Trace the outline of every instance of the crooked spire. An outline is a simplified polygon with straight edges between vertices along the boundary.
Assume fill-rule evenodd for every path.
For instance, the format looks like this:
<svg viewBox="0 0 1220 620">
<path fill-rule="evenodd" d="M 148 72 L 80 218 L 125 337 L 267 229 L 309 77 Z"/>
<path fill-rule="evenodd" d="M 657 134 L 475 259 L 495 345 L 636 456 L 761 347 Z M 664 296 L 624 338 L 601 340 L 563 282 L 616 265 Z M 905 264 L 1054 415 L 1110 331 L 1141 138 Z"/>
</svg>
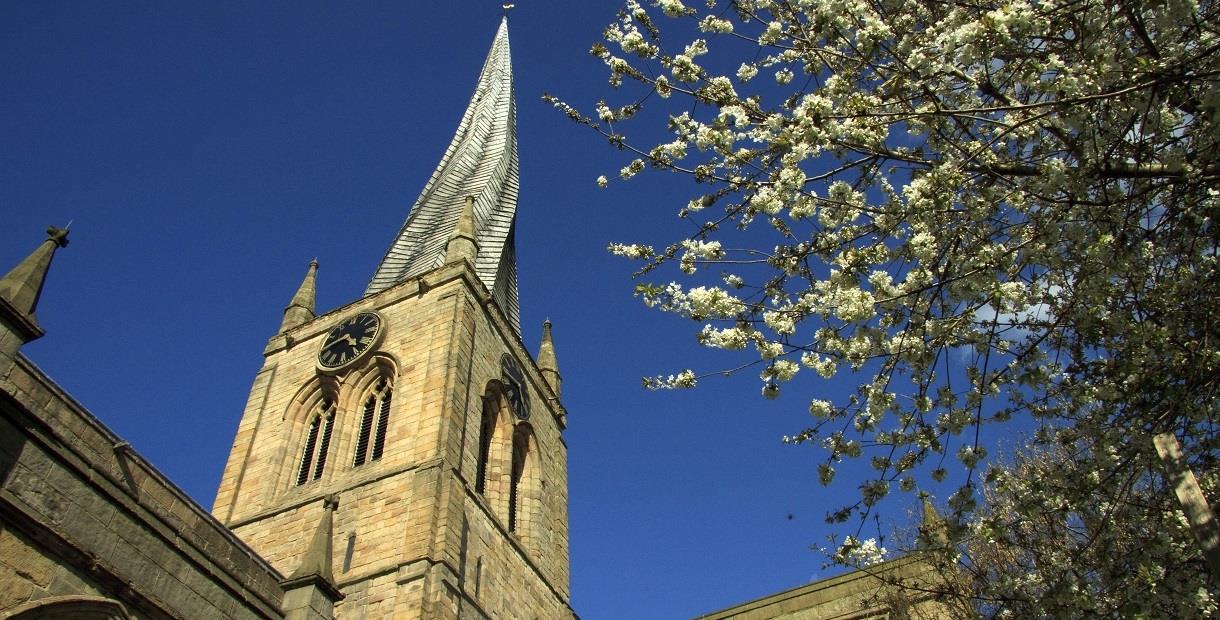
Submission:
<svg viewBox="0 0 1220 620">
<path fill-rule="evenodd" d="M 506 16 L 499 26 L 470 101 L 452 140 L 371 279 L 364 295 L 371 295 L 405 279 L 422 274 L 443 264 L 446 258 L 446 246 L 462 212 L 466 196 L 474 196 L 473 219 L 477 256 L 474 262 L 477 274 L 520 335 L 519 306 L 514 239 L 515 217 L 519 187 L 519 167 L 516 141 L 515 106 Z"/>
<path fill-rule="evenodd" d="M 316 274 L 318 267 L 318 263 L 315 258 L 309 265 L 307 273 L 289 305 L 286 307 L 280 329 L 277 333 L 283 333 L 293 328 L 303 324 L 315 318 L 316 282 Z"/>
</svg>

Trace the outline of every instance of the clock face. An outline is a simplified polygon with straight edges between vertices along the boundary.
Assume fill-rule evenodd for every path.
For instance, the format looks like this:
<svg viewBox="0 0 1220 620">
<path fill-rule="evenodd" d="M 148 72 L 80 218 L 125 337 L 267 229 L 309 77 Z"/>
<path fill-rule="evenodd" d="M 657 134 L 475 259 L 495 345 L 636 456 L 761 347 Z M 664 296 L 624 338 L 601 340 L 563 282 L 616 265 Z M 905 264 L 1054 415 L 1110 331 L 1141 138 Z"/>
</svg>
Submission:
<svg viewBox="0 0 1220 620">
<path fill-rule="evenodd" d="M 322 344 L 318 354 L 318 366 L 325 370 L 335 370 L 351 364 L 376 345 L 380 335 L 382 322 L 378 314 L 371 312 L 363 312 L 345 320 L 330 331 Z"/>
<path fill-rule="evenodd" d="M 524 374 L 513 357 L 508 354 L 504 354 L 501 361 L 502 371 L 502 376 L 501 380 L 504 386 L 506 396 L 515 415 L 521 419 L 528 419 L 530 406 L 528 393 L 524 386 Z"/>
</svg>

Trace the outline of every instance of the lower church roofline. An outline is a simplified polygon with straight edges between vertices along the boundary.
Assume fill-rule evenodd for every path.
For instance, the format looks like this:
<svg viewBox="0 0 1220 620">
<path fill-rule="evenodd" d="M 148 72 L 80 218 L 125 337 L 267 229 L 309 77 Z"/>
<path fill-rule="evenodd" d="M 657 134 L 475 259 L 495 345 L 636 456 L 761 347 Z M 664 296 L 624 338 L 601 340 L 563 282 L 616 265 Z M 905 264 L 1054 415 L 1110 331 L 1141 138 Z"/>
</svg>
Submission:
<svg viewBox="0 0 1220 620">
<path fill-rule="evenodd" d="M 192 599 L 213 611 L 226 605 L 257 617 L 278 618 L 283 591 L 279 587 L 282 575 L 145 459 L 19 352 L 15 357 L 0 357 L 0 423 L 17 432 L 4 432 L 6 445 L 20 447 L 15 451 L 0 451 L 0 465 L 6 472 L 22 472 L 0 477 L 0 529 L 22 535 L 6 547 L 7 561 L 29 565 L 33 575 L 52 557 L 60 567 L 72 567 L 71 577 L 44 594 L 55 594 L 77 579 L 98 584 L 93 588 L 119 605 L 145 615 L 185 615 Z M 191 573 L 202 598 L 190 598 L 171 587 L 182 570 Z M 45 595 L 32 597 L 23 603 L 32 608 L 72 602 Z M 136 532 L 123 533 L 125 524 L 140 524 Z M 10 591 L 19 584 L 2 580 L 0 586 Z"/>
</svg>

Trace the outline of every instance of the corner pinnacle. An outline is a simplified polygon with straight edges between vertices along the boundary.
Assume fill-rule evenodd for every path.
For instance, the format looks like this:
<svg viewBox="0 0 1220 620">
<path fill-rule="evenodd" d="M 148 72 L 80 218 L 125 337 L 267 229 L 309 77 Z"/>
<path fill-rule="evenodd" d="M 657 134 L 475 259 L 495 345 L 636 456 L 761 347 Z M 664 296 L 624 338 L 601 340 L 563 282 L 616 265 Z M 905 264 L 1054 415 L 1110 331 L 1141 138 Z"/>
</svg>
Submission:
<svg viewBox="0 0 1220 620">
<path fill-rule="evenodd" d="M 557 397 L 561 396 L 561 385 L 562 381 L 554 349 L 551 330 L 552 324 L 548 317 L 543 323 L 543 332 L 538 354 L 538 366 L 547 382 Z"/>
<path fill-rule="evenodd" d="M 449 262 L 464 258 L 475 264 L 478 253 L 478 244 L 476 234 L 474 210 L 475 198 L 469 195 L 465 197 L 463 207 L 455 226 L 449 237 L 446 248 L 445 260 Z"/>
<path fill-rule="evenodd" d="M 7 317 L 23 324 L 23 341 L 29 341 L 42 335 L 41 328 L 38 327 L 35 312 L 55 250 L 68 246 L 68 230 L 50 226 L 46 231 L 48 237 L 31 253 L 0 279 L 0 299 L 6 307 L 4 314 L 15 316 Z"/>
<path fill-rule="evenodd" d="M 309 547 L 303 556 L 300 566 L 288 579 L 293 580 L 308 577 L 318 577 L 332 584 L 334 580 L 332 562 L 333 515 L 338 506 L 338 495 L 329 495 L 323 500 L 324 512 Z"/>
<path fill-rule="evenodd" d="M 318 267 L 318 262 L 316 258 L 310 262 L 306 274 L 300 286 L 289 304 L 284 311 L 284 315 L 280 328 L 277 333 L 283 333 L 293 328 L 303 324 L 315 318 L 316 280 L 316 274 Z"/>
<path fill-rule="evenodd" d="M 922 522 L 919 528 L 920 545 L 925 548 L 943 548 L 949 545 L 950 539 L 948 525 L 933 504 L 929 496 L 925 495 L 922 498 Z"/>
</svg>

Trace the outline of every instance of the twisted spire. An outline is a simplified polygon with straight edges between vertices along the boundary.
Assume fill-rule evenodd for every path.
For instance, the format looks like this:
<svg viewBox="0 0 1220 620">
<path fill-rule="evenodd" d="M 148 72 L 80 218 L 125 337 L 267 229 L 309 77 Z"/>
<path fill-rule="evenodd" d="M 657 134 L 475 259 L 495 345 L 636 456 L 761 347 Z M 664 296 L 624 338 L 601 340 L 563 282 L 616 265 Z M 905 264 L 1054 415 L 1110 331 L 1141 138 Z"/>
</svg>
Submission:
<svg viewBox="0 0 1220 620">
<path fill-rule="evenodd" d="M 506 16 L 500 25 L 484 64 L 471 99 L 452 140 L 375 272 L 365 292 L 366 296 L 376 293 L 402 280 L 425 273 L 443 264 L 450 235 L 455 229 L 467 196 L 473 196 L 473 229 L 478 252 L 474 262 L 477 274 L 519 334 L 519 309 L 514 241 L 515 214 L 519 187 L 519 171 L 515 123 L 515 106 Z"/>
</svg>

